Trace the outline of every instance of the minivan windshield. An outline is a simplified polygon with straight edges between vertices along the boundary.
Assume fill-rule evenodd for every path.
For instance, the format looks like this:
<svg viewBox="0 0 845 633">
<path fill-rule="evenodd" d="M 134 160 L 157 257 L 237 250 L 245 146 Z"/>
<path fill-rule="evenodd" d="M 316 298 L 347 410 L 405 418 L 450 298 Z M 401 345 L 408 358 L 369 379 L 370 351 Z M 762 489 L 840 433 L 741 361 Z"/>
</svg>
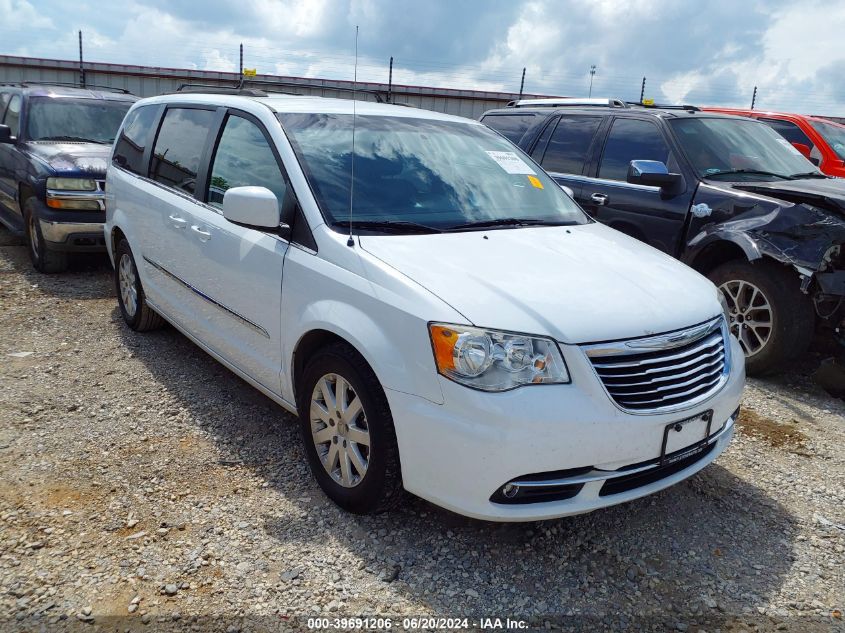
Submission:
<svg viewBox="0 0 845 633">
<path fill-rule="evenodd" d="M 132 105 L 130 101 L 36 97 L 31 99 L 27 116 L 26 139 L 33 141 L 79 141 L 106 144 L 112 143 L 126 113 Z"/>
<path fill-rule="evenodd" d="M 768 125 L 748 119 L 705 117 L 685 117 L 670 120 L 670 124 L 685 154 L 700 177 L 727 180 L 758 181 L 787 179 L 818 172 L 817 168 L 784 138 Z"/>
<path fill-rule="evenodd" d="M 845 160 L 845 126 L 832 123 L 817 121 L 811 121 L 812 127 L 822 136 L 829 146 L 835 153 L 840 160 Z"/>
<path fill-rule="evenodd" d="M 498 134 L 479 124 L 408 117 L 357 116 L 355 126 L 354 187 L 352 191 L 353 219 L 357 229 L 379 232 L 401 233 L 542 225 L 582 224 L 590 221 L 577 205 L 561 191 L 558 185 L 518 149 Z M 352 115 L 283 113 L 278 115 L 296 153 L 328 224 L 340 230 L 349 223 L 352 161 Z"/>
</svg>

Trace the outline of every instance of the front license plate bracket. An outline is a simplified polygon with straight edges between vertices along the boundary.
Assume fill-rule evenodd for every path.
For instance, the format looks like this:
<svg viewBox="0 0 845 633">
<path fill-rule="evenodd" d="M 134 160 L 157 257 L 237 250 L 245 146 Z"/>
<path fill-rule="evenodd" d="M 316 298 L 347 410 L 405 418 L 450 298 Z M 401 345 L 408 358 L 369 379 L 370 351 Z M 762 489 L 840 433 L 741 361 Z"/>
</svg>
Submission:
<svg viewBox="0 0 845 633">
<path fill-rule="evenodd" d="M 710 437 L 713 417 L 713 411 L 709 410 L 694 416 L 668 424 L 664 428 L 659 462 L 661 466 L 677 462 L 703 450 L 706 446 Z M 704 428 L 704 432 L 698 441 L 693 442 L 686 446 L 672 451 L 667 455 L 667 449 L 670 445 L 670 435 L 674 433 L 680 433 L 693 426 Z"/>
</svg>

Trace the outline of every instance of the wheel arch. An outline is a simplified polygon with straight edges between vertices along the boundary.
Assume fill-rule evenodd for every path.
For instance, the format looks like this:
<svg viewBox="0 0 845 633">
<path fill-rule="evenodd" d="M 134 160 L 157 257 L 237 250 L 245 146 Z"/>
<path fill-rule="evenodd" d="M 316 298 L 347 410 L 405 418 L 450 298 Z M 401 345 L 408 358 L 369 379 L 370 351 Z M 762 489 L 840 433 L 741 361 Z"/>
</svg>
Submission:
<svg viewBox="0 0 845 633">
<path fill-rule="evenodd" d="M 709 242 L 699 249 L 688 259 L 687 264 L 700 273 L 705 274 L 730 261 L 739 260 L 750 261 L 753 259 L 748 256 L 748 252 L 735 242 L 730 240 L 720 239 Z"/>
</svg>

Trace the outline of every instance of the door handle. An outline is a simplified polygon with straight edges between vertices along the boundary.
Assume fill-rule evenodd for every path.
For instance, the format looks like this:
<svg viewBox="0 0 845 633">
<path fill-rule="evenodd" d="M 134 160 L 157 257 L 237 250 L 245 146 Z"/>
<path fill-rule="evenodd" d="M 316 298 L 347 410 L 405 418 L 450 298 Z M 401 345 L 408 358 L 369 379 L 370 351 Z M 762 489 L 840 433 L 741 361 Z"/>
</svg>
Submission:
<svg viewBox="0 0 845 633">
<path fill-rule="evenodd" d="M 192 231 L 198 235 L 200 240 L 204 242 L 209 240 L 211 236 L 210 232 L 203 229 L 198 225 L 192 225 L 191 227 Z"/>
<path fill-rule="evenodd" d="M 187 220 L 180 217 L 174 215 L 170 215 L 169 218 L 173 227 L 179 229 L 184 229 L 187 225 Z"/>
<path fill-rule="evenodd" d="M 605 194 L 597 193 L 593 193 L 590 197 L 591 201 L 598 206 L 603 206 L 607 205 L 609 201 L 609 197 Z"/>
</svg>

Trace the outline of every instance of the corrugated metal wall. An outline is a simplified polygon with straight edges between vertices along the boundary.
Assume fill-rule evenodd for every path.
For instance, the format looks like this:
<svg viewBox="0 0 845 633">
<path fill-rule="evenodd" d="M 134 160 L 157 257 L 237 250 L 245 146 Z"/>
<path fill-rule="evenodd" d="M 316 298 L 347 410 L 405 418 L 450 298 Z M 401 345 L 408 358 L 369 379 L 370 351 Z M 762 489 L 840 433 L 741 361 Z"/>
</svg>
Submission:
<svg viewBox="0 0 845 633">
<path fill-rule="evenodd" d="M 152 96 L 175 91 L 184 83 L 196 83 L 231 87 L 240 79 L 237 73 L 218 72 L 85 62 L 85 85 L 98 85 L 128 90 L 132 94 L 143 97 Z M 390 97 L 391 102 L 408 104 L 417 107 L 476 119 L 486 110 L 502 106 L 520 96 L 515 93 L 487 92 L 480 91 L 445 89 L 415 86 L 393 85 Z M 11 83 L 23 81 L 72 84 L 78 85 L 80 78 L 79 63 L 74 61 L 42 59 L 0 55 L 0 83 Z M 328 97 L 351 98 L 352 82 L 267 75 L 258 75 L 252 84 L 267 90 Z M 358 82 L 358 99 L 375 100 L 377 93 L 382 100 L 388 100 L 388 84 Z M 545 95 L 525 94 L 524 98 L 537 98 Z"/>
</svg>

